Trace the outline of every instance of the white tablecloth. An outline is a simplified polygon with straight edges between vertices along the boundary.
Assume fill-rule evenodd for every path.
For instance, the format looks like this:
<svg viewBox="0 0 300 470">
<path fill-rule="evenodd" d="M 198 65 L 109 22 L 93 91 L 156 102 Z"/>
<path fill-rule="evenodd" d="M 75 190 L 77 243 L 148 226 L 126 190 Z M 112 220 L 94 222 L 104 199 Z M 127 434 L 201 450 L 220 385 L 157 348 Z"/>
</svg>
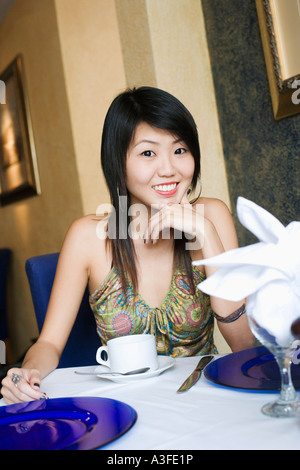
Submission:
<svg viewBox="0 0 300 470">
<path fill-rule="evenodd" d="M 120 384 L 99 377 L 81 376 L 74 373 L 75 368 L 58 369 L 43 380 L 41 390 L 51 398 L 63 397 L 86 396 L 106 397 L 122 401 L 132 406 L 137 412 L 138 418 L 135 424 L 127 433 L 104 448 L 108 450 L 161 450 L 238 449 L 271 449 L 300 450 L 300 418 L 271 418 L 261 414 L 261 407 L 267 402 L 275 399 L 276 393 L 245 392 L 217 386 L 211 383 L 203 376 L 189 391 L 179 394 L 175 392 L 198 363 L 199 357 L 176 359 L 175 366 L 158 376 L 132 383 Z M 96 366 L 79 368 L 91 372 Z M 6 405 L 2 398 L 0 405 Z"/>
</svg>

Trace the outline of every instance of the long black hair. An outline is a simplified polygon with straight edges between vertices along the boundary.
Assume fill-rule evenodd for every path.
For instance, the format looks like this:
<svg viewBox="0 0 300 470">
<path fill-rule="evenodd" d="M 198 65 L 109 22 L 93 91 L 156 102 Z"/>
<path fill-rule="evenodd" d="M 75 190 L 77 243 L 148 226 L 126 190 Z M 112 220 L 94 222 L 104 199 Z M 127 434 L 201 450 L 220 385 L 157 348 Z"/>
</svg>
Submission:
<svg viewBox="0 0 300 470">
<path fill-rule="evenodd" d="M 116 232 L 117 236 L 107 240 L 111 244 L 113 265 L 118 269 L 123 285 L 126 285 L 126 273 L 136 289 L 137 285 L 137 279 L 134 248 L 131 238 L 124 235 L 124 227 L 119 227 L 119 220 L 125 218 L 120 216 L 120 211 L 127 211 L 127 207 L 122 205 L 119 201 L 127 201 L 130 205 L 130 197 L 126 185 L 126 157 L 129 146 L 134 136 L 135 131 L 139 123 L 144 122 L 153 127 L 165 130 L 185 142 L 195 161 L 194 172 L 191 184 L 191 190 L 195 188 L 200 172 L 200 151 L 196 124 L 191 114 L 179 100 L 167 92 L 157 88 L 149 87 L 141 87 L 139 88 L 129 89 L 117 96 L 113 101 L 106 115 L 103 128 L 101 150 L 101 162 L 103 171 L 110 194 L 112 204 L 115 210 Z M 187 274 L 192 282 L 191 258 L 189 254 L 184 247 L 186 241 L 184 237 L 175 240 L 175 251 L 183 255 L 185 267 Z M 126 235 L 128 235 L 128 228 L 130 221 L 128 214 L 127 219 Z M 126 196 L 126 199 L 119 196 Z M 123 235 L 119 236 L 122 230 Z"/>
</svg>

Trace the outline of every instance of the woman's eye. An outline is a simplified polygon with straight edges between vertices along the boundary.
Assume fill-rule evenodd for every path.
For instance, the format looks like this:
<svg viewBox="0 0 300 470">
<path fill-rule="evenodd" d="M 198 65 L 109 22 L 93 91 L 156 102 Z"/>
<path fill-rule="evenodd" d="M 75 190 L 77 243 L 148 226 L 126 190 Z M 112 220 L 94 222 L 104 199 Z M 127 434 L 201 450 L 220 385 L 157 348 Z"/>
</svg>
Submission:
<svg viewBox="0 0 300 470">
<path fill-rule="evenodd" d="M 176 149 L 175 154 L 182 154 L 186 152 L 186 149 L 184 148 L 178 148 L 180 149 Z"/>
<path fill-rule="evenodd" d="M 142 156 L 143 155 L 147 157 L 150 157 L 154 155 L 154 152 L 149 150 L 150 151 L 146 151 L 142 152 Z"/>
</svg>

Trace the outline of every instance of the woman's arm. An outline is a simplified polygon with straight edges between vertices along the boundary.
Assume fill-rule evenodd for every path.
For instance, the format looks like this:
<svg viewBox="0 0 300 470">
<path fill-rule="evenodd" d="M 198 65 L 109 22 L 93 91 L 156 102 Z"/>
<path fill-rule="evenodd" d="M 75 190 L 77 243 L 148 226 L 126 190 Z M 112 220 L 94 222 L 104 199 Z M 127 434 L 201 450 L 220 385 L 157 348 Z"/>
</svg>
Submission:
<svg viewBox="0 0 300 470">
<path fill-rule="evenodd" d="M 28 351 L 23 362 L 22 369 L 10 369 L 7 376 L 2 382 L 2 388 L 1 392 L 8 404 L 18 401 L 27 401 L 43 397 L 43 393 L 39 390 L 42 378 L 56 368 L 76 318 L 81 301 L 89 279 L 90 261 L 95 243 L 101 243 L 96 236 L 95 223 L 88 216 L 73 223 L 66 236 L 60 254 L 50 299 L 44 324 L 40 335 L 37 341 Z M 20 375 L 23 379 L 15 386 L 11 380 L 13 373 Z"/>
<path fill-rule="evenodd" d="M 204 198 L 200 202 L 204 204 L 204 210 L 205 224 L 202 251 L 203 259 L 212 257 L 232 249 L 238 248 L 238 241 L 234 224 L 232 217 L 226 205 L 221 200 Z M 229 323 L 218 322 L 219 329 L 232 350 L 236 351 L 252 347 L 254 343 L 254 338 L 248 324 L 246 315 L 242 315 L 240 318 L 233 322 Z M 211 305 L 214 312 L 221 317 L 225 318 L 242 306 L 245 301 L 235 302 L 228 301 L 217 297 L 211 296 Z M 210 266 L 203 267 L 207 277 L 213 274 L 219 268 Z"/>
<path fill-rule="evenodd" d="M 219 255 L 225 251 L 233 249 L 238 247 L 238 241 L 234 224 L 231 214 L 226 205 L 221 201 L 217 199 L 207 198 L 200 198 L 196 205 L 190 205 L 185 195 L 180 204 L 164 204 L 157 213 L 151 217 L 144 238 L 147 244 L 151 238 L 152 243 L 157 243 L 160 233 L 166 228 L 170 227 L 182 231 L 191 236 L 192 241 L 187 244 L 193 260 L 204 259 Z M 239 319 L 229 324 L 225 324 L 219 321 L 218 325 L 221 332 L 233 351 L 249 348 L 253 345 L 254 338 L 249 327 L 246 316 L 242 315 Z M 232 302 L 211 296 L 211 305 L 214 312 L 221 317 L 226 317 L 237 310 L 245 302 Z M 218 268 L 213 267 L 203 266 L 199 268 L 205 273 L 207 277 L 213 274 Z"/>
</svg>

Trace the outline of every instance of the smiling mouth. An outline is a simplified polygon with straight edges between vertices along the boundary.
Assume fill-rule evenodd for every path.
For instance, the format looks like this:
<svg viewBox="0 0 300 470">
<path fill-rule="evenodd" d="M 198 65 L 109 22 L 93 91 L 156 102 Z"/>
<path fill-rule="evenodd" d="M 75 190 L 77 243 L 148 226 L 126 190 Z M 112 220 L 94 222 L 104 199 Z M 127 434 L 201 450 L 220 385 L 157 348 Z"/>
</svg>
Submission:
<svg viewBox="0 0 300 470">
<path fill-rule="evenodd" d="M 179 183 L 173 182 L 172 183 L 156 185 L 151 187 L 158 193 L 158 194 L 166 196 L 172 195 L 176 193 L 178 186 Z"/>
</svg>

